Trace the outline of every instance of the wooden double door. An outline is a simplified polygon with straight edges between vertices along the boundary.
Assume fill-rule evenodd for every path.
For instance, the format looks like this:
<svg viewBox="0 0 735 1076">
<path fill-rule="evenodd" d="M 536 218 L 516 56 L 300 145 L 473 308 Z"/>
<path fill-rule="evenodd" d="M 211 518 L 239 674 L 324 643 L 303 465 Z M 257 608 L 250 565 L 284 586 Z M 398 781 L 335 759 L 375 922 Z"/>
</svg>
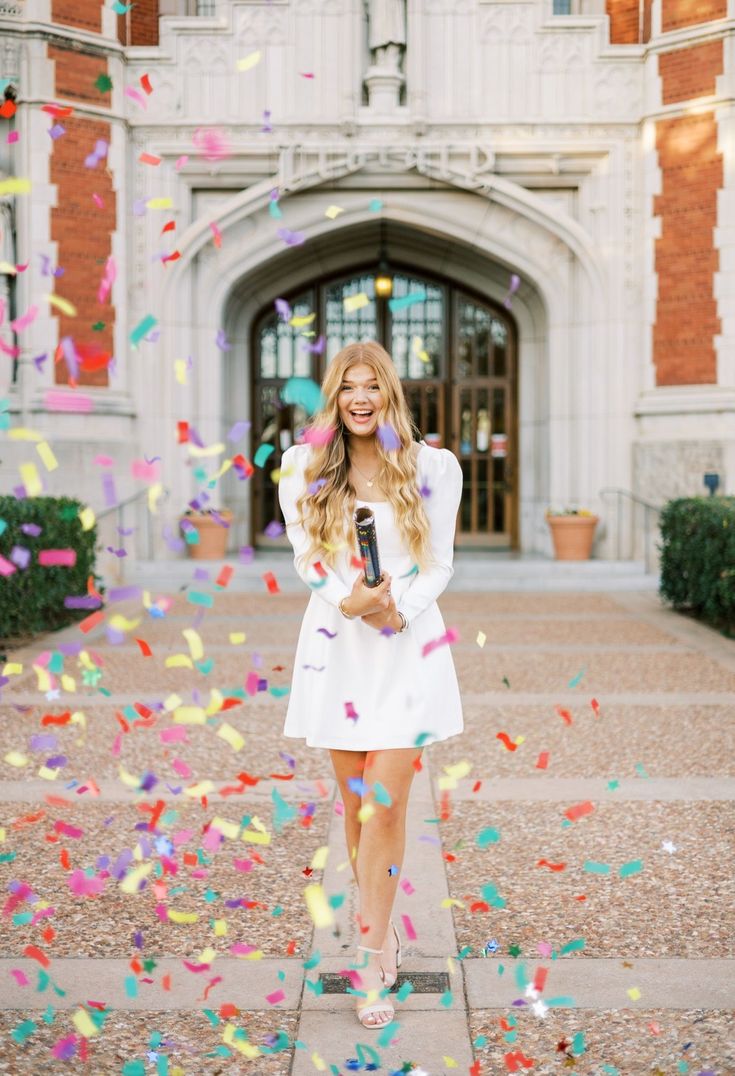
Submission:
<svg viewBox="0 0 735 1076">
<path fill-rule="evenodd" d="M 374 267 L 335 279 L 328 279 L 284 299 L 289 306 L 266 310 L 255 323 L 253 345 L 252 423 L 255 447 L 264 442 L 275 446 L 265 466 L 253 474 L 253 541 L 260 546 L 280 544 L 268 535 L 269 524 L 281 519 L 276 488 L 269 476 L 287 447 L 299 439 L 309 414 L 299 404 L 284 404 L 282 390 L 290 377 L 310 378 L 319 384 L 330 359 L 347 343 L 378 339 L 392 356 L 421 438 L 453 451 L 462 465 L 464 484 L 457 530 L 457 547 L 514 548 L 517 543 L 517 358 L 514 323 L 506 311 L 451 284 L 404 270 L 394 269 L 391 299 L 376 296 Z"/>
</svg>

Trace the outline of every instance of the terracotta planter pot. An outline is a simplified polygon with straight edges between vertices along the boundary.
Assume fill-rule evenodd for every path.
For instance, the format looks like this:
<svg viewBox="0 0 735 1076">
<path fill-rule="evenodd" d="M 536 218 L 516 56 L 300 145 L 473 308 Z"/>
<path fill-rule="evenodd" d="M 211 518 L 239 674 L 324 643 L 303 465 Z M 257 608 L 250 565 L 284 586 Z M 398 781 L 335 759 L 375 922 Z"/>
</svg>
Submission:
<svg viewBox="0 0 735 1076">
<path fill-rule="evenodd" d="M 183 517 L 196 528 L 200 540 L 196 543 L 186 543 L 189 556 L 194 559 L 203 560 L 220 560 L 225 557 L 234 513 L 228 510 L 223 510 L 217 514 L 229 525 L 225 528 L 210 515 L 193 513 Z"/>
<path fill-rule="evenodd" d="M 585 560 L 590 558 L 596 526 L 598 522 L 598 516 L 555 516 L 547 515 L 547 522 L 550 528 L 555 552 L 555 559 L 562 560 Z"/>
</svg>

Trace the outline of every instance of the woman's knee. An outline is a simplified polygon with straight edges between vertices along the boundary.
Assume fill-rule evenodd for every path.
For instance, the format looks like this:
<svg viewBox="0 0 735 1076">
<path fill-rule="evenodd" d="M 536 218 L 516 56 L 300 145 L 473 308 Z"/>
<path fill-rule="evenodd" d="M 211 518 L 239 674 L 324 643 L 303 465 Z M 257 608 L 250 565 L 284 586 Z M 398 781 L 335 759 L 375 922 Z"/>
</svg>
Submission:
<svg viewBox="0 0 735 1076">
<path fill-rule="evenodd" d="M 406 803 L 394 801 L 388 806 L 367 799 L 362 805 L 361 814 L 363 823 L 387 833 L 399 833 L 405 830 L 406 816 Z"/>
</svg>

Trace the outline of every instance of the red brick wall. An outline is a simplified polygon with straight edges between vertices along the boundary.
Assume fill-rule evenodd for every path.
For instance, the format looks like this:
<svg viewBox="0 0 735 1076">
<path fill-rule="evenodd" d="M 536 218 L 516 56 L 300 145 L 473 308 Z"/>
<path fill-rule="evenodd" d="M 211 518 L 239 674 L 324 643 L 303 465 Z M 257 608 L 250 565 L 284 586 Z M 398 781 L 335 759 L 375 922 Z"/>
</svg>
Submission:
<svg viewBox="0 0 735 1076">
<path fill-rule="evenodd" d="M 103 0 L 52 0 L 51 9 L 51 21 L 57 23 L 97 33 L 102 31 L 102 12 Z"/>
<path fill-rule="evenodd" d="M 716 357 L 713 337 L 720 332 L 720 321 L 713 292 L 714 274 L 719 269 L 719 255 L 714 243 L 717 208 L 717 192 L 723 183 L 723 160 L 717 148 L 717 123 L 713 112 L 664 119 L 657 123 L 656 145 L 662 176 L 662 192 L 654 201 L 654 213 L 661 217 L 661 234 L 655 245 L 655 267 L 658 278 L 658 294 L 653 339 L 653 355 L 658 385 L 716 383 Z"/>
<path fill-rule="evenodd" d="M 637 44 L 639 40 L 639 7 L 638 0 L 606 0 L 606 10 L 610 20 L 610 42 L 617 44 Z"/>
<path fill-rule="evenodd" d="M 726 17 L 727 11 L 727 0 L 662 0 L 662 32 L 668 32 L 679 28 L 703 23 Z"/>
<path fill-rule="evenodd" d="M 159 11 L 159 0 L 138 0 L 127 15 L 118 17 L 118 38 L 125 45 L 156 45 L 159 41 L 159 29 L 158 25 Z"/>
<path fill-rule="evenodd" d="M 93 168 L 86 168 L 84 162 L 99 140 L 111 141 L 111 123 L 74 114 L 61 120 L 66 133 L 51 142 L 50 180 L 57 188 L 56 207 L 51 210 L 51 238 L 57 245 L 57 263 L 65 272 L 54 280 L 54 291 L 77 307 L 74 317 L 55 312 L 59 320 L 59 338 L 71 336 L 76 344 L 112 354 L 115 311 L 109 301 L 102 305 L 97 302 L 97 292 L 107 259 L 112 252 L 112 237 L 116 224 L 116 197 L 106 159 Z M 109 97 L 95 89 L 94 80 L 100 72 L 107 72 L 106 60 L 49 46 L 49 59 L 55 61 L 57 99 L 109 102 Z M 78 383 L 88 385 L 108 385 L 108 370 L 104 368 L 80 372 Z M 55 365 L 56 383 L 65 383 L 69 380 L 66 364 L 62 361 Z M 99 208 L 93 199 L 93 193 L 102 199 L 103 207 Z M 100 321 L 106 324 L 101 331 L 91 327 Z"/>
<path fill-rule="evenodd" d="M 659 71 L 662 81 L 662 98 L 664 104 L 670 104 L 716 93 L 716 76 L 723 74 L 723 41 L 720 39 L 659 55 Z"/>
</svg>

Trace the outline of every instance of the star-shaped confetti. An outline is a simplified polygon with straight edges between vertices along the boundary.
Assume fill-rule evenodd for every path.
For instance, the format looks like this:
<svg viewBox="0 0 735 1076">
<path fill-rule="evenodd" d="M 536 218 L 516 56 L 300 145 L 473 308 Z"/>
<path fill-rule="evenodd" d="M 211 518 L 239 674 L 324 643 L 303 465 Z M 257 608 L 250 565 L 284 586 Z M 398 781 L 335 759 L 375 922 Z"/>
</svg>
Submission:
<svg viewBox="0 0 735 1076">
<path fill-rule="evenodd" d="M 662 850 L 668 852 L 666 853 L 672 854 L 677 851 L 677 848 L 671 840 L 667 840 L 662 843 Z"/>
</svg>

